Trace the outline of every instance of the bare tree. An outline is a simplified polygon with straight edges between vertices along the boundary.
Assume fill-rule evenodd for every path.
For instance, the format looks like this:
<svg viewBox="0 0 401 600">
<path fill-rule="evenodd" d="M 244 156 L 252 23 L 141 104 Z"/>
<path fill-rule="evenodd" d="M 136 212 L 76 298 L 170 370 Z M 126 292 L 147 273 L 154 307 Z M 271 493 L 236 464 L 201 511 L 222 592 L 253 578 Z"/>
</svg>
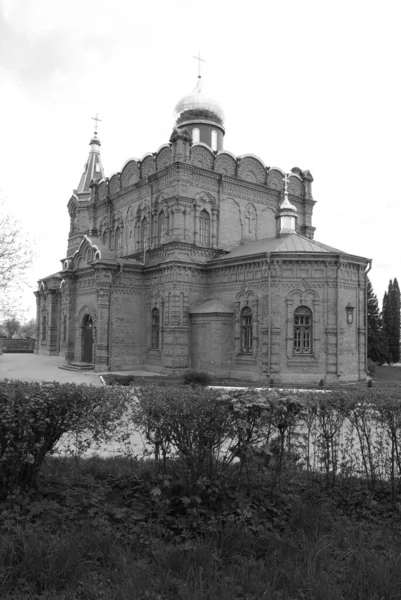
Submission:
<svg viewBox="0 0 401 600">
<path fill-rule="evenodd" d="M 4 202 L 0 200 L 0 313 L 5 317 L 12 316 L 18 310 L 17 301 L 15 297 L 17 292 L 25 282 L 24 277 L 32 262 L 32 241 L 28 240 L 28 235 L 24 234 L 18 222 L 12 217 L 6 213 L 4 206 Z"/>
<path fill-rule="evenodd" d="M 4 321 L 2 325 L 6 332 L 8 337 L 12 337 L 14 334 L 19 332 L 21 325 L 20 321 L 15 317 L 10 317 Z"/>
</svg>

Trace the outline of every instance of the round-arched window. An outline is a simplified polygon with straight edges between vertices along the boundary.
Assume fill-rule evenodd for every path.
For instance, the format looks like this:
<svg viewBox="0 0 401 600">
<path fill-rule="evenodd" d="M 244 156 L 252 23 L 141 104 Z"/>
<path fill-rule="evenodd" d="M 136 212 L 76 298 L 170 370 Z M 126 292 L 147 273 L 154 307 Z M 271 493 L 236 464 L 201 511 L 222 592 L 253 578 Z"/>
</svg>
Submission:
<svg viewBox="0 0 401 600">
<path fill-rule="evenodd" d="M 199 128 L 194 128 L 192 131 L 192 137 L 193 143 L 199 143 L 200 141 L 200 132 Z"/>
</svg>

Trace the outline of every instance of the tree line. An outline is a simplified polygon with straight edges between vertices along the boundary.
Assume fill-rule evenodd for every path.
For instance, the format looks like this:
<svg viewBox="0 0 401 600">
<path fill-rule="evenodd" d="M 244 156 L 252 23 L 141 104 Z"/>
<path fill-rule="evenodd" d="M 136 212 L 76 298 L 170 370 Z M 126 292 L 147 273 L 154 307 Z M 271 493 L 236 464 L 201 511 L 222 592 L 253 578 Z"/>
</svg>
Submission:
<svg viewBox="0 0 401 600">
<path fill-rule="evenodd" d="M 373 287 L 368 277 L 367 288 L 368 341 L 368 358 L 380 365 L 386 363 L 390 364 L 400 361 L 400 311 L 401 307 L 400 298 L 400 289 L 397 279 L 390 280 L 387 291 L 384 294 L 382 306 L 382 310 L 380 311 L 378 300 L 373 290 Z"/>
</svg>

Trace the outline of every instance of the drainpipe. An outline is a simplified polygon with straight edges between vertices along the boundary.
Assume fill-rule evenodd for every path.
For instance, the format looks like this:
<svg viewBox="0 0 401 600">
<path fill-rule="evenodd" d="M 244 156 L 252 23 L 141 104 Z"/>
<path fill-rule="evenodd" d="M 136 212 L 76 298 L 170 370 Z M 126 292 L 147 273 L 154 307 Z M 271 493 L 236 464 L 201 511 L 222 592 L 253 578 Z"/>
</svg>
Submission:
<svg viewBox="0 0 401 600">
<path fill-rule="evenodd" d="M 368 267 L 365 273 L 365 329 L 365 374 L 367 374 L 368 366 L 368 355 L 367 357 L 368 351 L 368 306 L 367 287 L 368 289 L 367 282 L 367 277 L 372 267 L 372 258 L 368 262 Z"/>
<path fill-rule="evenodd" d="M 336 326 L 337 332 L 336 355 L 336 364 L 337 366 L 336 371 L 337 377 L 340 377 L 340 367 L 339 362 L 340 358 L 339 347 L 339 337 L 340 329 L 339 325 L 340 313 L 339 303 L 340 291 L 339 289 L 340 277 L 341 257 L 342 256 L 338 255 L 337 276 L 337 328 Z"/>
<path fill-rule="evenodd" d="M 268 313 L 269 317 L 268 326 L 268 374 L 269 380 L 271 375 L 271 338 L 272 340 L 271 331 L 272 322 L 271 307 L 271 272 L 270 257 L 270 253 L 266 253 L 267 262 L 268 266 Z"/>
</svg>

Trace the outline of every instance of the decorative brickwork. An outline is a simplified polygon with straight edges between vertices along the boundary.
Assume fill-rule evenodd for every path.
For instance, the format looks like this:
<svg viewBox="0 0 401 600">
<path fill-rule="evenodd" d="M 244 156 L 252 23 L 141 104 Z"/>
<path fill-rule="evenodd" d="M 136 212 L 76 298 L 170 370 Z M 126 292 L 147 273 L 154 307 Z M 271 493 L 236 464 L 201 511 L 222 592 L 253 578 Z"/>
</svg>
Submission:
<svg viewBox="0 0 401 600">
<path fill-rule="evenodd" d="M 37 336 L 35 353 L 64 355 L 67 361 L 92 360 L 97 371 L 143 368 L 178 375 L 191 368 L 226 377 L 244 378 L 265 384 L 271 377 L 277 383 L 309 383 L 317 385 L 323 378 L 330 386 L 342 381 L 358 381 L 366 378 L 366 329 L 365 298 L 367 261 L 313 242 L 313 219 L 312 174 L 295 167 L 289 175 L 288 192 L 297 212 L 297 234 L 278 235 L 277 222 L 284 194 L 283 172 L 276 168 L 267 169 L 257 157 L 247 155 L 237 158 L 225 151 L 213 152 L 205 142 L 193 145 L 190 133 L 184 128 L 175 127 L 169 145 L 162 146 L 156 154 L 146 154 L 140 162 L 130 159 L 120 173 L 73 194 L 69 202 L 70 232 L 62 272 L 41 280 L 37 293 Z M 347 322 L 346 306 L 354 306 L 354 322 Z M 224 129 L 220 126 L 218 148 L 222 147 Z"/>
<path fill-rule="evenodd" d="M 122 189 L 132 185 L 139 181 L 139 169 L 138 164 L 135 160 L 131 160 L 125 165 L 121 173 L 121 187 Z"/>
<path fill-rule="evenodd" d="M 217 172 L 224 174 L 222 175 L 236 176 L 237 172 L 237 164 L 236 159 L 227 153 L 222 152 L 217 155 L 215 161 L 214 170 Z"/>
<path fill-rule="evenodd" d="M 208 169 L 213 170 L 214 157 L 212 152 L 207 147 L 203 145 L 197 144 L 192 147 L 191 152 L 191 163 L 195 165 L 204 169 Z"/>
<path fill-rule="evenodd" d="M 255 158 L 250 156 L 246 156 L 240 159 L 238 170 L 238 177 L 241 179 L 252 182 L 262 184 L 266 184 L 266 170 L 263 164 Z"/>
</svg>

